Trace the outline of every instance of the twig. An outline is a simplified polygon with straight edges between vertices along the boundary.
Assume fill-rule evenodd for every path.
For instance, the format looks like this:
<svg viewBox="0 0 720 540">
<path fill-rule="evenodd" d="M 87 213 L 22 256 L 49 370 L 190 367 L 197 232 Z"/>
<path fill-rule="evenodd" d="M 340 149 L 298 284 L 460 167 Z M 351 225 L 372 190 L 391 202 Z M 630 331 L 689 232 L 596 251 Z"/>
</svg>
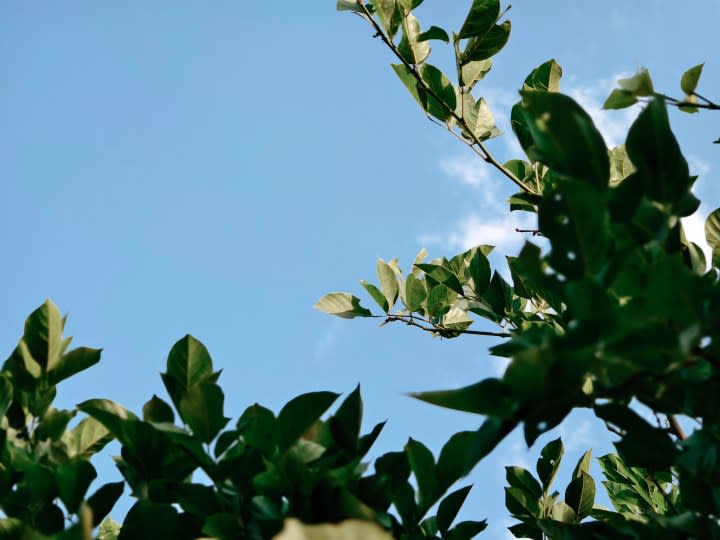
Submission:
<svg viewBox="0 0 720 540">
<path fill-rule="evenodd" d="M 667 419 L 670 427 L 671 432 L 681 441 L 686 439 L 686 435 L 684 432 L 677 419 L 674 415 L 667 415 Z"/>
<path fill-rule="evenodd" d="M 527 229 L 515 228 L 515 232 L 522 233 L 532 233 L 532 236 L 545 236 L 537 229 Z"/>
<path fill-rule="evenodd" d="M 366 18 L 373 28 L 375 33 L 409 71 L 425 92 L 436 100 L 458 123 L 469 135 L 473 142 L 479 149 L 482 153 L 480 155 L 483 160 L 492 165 L 519 187 L 523 192 L 532 193 L 532 190 L 527 186 L 513 173 L 504 167 L 498 162 L 485 146 L 481 140 L 474 134 L 465 121 L 463 117 L 459 115 L 445 103 L 443 99 L 431 88 L 427 85 L 415 67 L 406 61 L 395 45 L 384 32 L 362 1 L 363 0 L 357 0 L 357 4 L 362 8 Z"/>
<path fill-rule="evenodd" d="M 397 322 L 402 322 L 406 324 L 420 329 L 424 331 L 442 335 L 452 333 L 506 338 L 511 337 L 511 334 L 503 332 L 497 332 L 470 330 L 466 330 L 450 328 L 433 323 L 425 319 L 419 319 L 422 322 L 433 326 L 426 326 L 417 322 L 418 318 L 411 315 L 406 316 L 400 315 L 391 315 L 373 315 L 372 318 L 381 318 L 385 319 L 384 323 Z"/>
</svg>

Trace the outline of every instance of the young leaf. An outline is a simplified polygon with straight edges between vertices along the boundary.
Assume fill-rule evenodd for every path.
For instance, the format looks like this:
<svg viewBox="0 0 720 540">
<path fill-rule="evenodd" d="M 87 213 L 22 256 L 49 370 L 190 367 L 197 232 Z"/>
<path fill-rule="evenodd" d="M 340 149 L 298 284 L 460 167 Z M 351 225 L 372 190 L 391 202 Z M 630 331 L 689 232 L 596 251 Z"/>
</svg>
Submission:
<svg viewBox="0 0 720 540">
<path fill-rule="evenodd" d="M 578 478 L 581 472 L 588 474 L 590 474 L 590 468 L 592 456 L 592 450 L 590 449 L 585 452 L 581 457 L 576 466 L 573 472 L 572 478 Z"/>
<path fill-rule="evenodd" d="M 687 95 L 692 95 L 697 87 L 704 66 L 704 62 L 687 70 L 682 76 L 680 85 L 683 92 Z"/>
<path fill-rule="evenodd" d="M 631 93 L 632 95 L 641 97 L 654 96 L 654 91 L 653 84 L 647 69 L 641 69 L 633 76 L 629 78 L 619 80 L 618 83 L 621 89 Z"/>
<path fill-rule="evenodd" d="M 603 109 L 622 109 L 634 105 L 638 101 L 636 95 L 628 90 L 618 89 L 613 89 L 611 93 L 603 104 Z"/>
<path fill-rule="evenodd" d="M 390 265 L 381 259 L 378 259 L 376 269 L 377 274 L 380 284 L 380 288 L 388 304 L 388 309 L 387 311 L 393 307 L 397 299 L 399 291 L 399 287 L 397 278 L 395 272 Z"/>
<path fill-rule="evenodd" d="M 339 292 L 335 292 L 324 295 L 314 306 L 317 309 L 326 313 L 343 318 L 350 319 L 357 317 L 369 317 L 373 314 L 369 310 L 360 306 L 360 299 L 348 293 Z"/>
</svg>

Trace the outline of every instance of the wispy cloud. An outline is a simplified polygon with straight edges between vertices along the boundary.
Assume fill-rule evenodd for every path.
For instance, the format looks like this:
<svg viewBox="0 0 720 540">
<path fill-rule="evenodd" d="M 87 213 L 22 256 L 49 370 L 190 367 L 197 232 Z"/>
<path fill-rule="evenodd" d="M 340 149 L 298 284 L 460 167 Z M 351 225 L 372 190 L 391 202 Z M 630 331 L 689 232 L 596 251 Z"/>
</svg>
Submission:
<svg viewBox="0 0 720 540">
<path fill-rule="evenodd" d="M 313 349 L 313 359 L 317 362 L 321 361 L 328 357 L 337 345 L 340 336 L 345 326 L 340 323 L 340 321 L 334 320 L 328 323 L 323 332 L 316 340 Z"/>
<path fill-rule="evenodd" d="M 477 187 L 487 183 L 489 176 L 487 165 L 476 158 L 468 160 L 466 156 L 459 155 L 446 158 L 440 160 L 439 165 L 440 169 L 449 177 L 467 185 Z"/>
</svg>

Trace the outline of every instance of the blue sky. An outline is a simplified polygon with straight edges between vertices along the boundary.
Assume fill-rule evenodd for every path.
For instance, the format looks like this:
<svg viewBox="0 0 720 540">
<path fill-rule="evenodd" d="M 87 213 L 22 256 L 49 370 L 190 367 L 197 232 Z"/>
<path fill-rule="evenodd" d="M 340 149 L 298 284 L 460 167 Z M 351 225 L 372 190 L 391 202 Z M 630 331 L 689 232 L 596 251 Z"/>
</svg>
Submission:
<svg viewBox="0 0 720 540">
<path fill-rule="evenodd" d="M 360 290 L 358 279 L 374 279 L 375 258 L 399 258 L 405 268 L 423 245 L 435 256 L 449 255 L 475 243 L 496 244 L 502 254 L 511 254 L 522 242 L 502 203 L 513 187 L 470 155 L 459 142 L 426 120 L 388 66 L 391 59 L 360 18 L 334 12 L 334 2 L 65 1 L 1 2 L 0 7 L 0 248 L 0 337 L 8 355 L 21 334 L 24 317 L 48 296 L 69 316 L 68 331 L 79 344 L 104 348 L 102 363 L 60 388 L 59 404 L 68 406 L 90 397 L 109 397 L 136 411 L 154 393 L 165 396 L 159 374 L 173 342 L 189 332 L 205 343 L 222 373 L 227 415 L 235 417 L 256 400 L 276 410 L 294 395 L 311 390 L 349 391 L 360 381 L 365 399 L 367 426 L 390 419 L 377 451 L 399 450 L 411 434 L 437 452 L 453 431 L 476 428 L 481 419 L 428 406 L 404 396 L 404 392 L 460 386 L 497 373 L 502 366 L 485 353 L 491 342 L 480 339 L 435 340 L 400 326 L 377 329 L 373 321 L 338 321 L 311 309 L 314 302 L 328 290 Z M 679 76 L 690 66 L 707 61 L 699 90 L 720 99 L 720 62 L 717 53 L 718 0 L 696 0 L 691 19 L 661 0 L 595 2 L 518 0 L 512 7 L 513 36 L 475 93 L 486 96 L 502 129 L 524 75 L 543 61 L 555 57 L 564 69 L 563 88 L 589 108 L 609 142 L 620 143 L 636 111 L 604 113 L 598 109 L 617 78 L 648 66 L 659 90 L 679 96 Z M 705 215 L 718 205 L 717 175 L 720 168 L 720 125 L 711 112 L 692 117 L 676 113 L 670 118 L 695 173 Z M 490 517 L 491 527 L 484 538 L 504 538 L 503 464 L 534 464 L 539 446 L 527 451 L 515 435 L 471 474 L 475 485 L 465 517 Z M 596 439 L 597 455 L 610 450 L 600 425 L 577 414 L 566 427 L 542 438 L 538 446 L 562 432 L 572 462 Z M 459 28 L 469 2 L 428 0 L 416 12 L 423 24 Z M 510 132 L 489 144 L 500 160 L 520 157 Z M 95 460 L 105 475 L 117 476 L 108 455 Z M 438 44 L 431 61 L 447 66 L 447 52 Z M 690 218 L 691 235 L 701 232 L 702 218 Z"/>
</svg>

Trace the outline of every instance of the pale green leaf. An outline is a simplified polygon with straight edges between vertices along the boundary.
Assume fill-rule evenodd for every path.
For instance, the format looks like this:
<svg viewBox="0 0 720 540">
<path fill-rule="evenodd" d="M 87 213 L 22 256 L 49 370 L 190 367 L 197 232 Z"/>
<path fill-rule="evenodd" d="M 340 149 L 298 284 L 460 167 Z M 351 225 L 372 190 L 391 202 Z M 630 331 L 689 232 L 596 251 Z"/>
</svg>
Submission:
<svg viewBox="0 0 720 540">
<path fill-rule="evenodd" d="M 689 96 L 692 95 L 697 87 L 704 66 L 704 62 L 689 69 L 682 75 L 681 82 L 681 88 L 684 93 Z"/>
<path fill-rule="evenodd" d="M 399 289 L 398 281 L 394 270 L 390 265 L 381 259 L 377 261 L 376 271 L 380 284 L 380 288 L 388 303 L 388 310 L 392 309 L 398 297 Z"/>
<path fill-rule="evenodd" d="M 647 69 L 641 69 L 633 76 L 629 78 L 619 80 L 618 83 L 621 89 L 629 92 L 636 96 L 643 97 L 654 96 L 654 88 L 651 78 Z"/>
<path fill-rule="evenodd" d="M 323 312 L 343 318 L 351 319 L 357 317 L 369 317 L 373 314 L 369 310 L 360 306 L 360 299 L 348 293 L 340 292 L 335 292 L 324 295 L 313 307 Z"/>
</svg>

